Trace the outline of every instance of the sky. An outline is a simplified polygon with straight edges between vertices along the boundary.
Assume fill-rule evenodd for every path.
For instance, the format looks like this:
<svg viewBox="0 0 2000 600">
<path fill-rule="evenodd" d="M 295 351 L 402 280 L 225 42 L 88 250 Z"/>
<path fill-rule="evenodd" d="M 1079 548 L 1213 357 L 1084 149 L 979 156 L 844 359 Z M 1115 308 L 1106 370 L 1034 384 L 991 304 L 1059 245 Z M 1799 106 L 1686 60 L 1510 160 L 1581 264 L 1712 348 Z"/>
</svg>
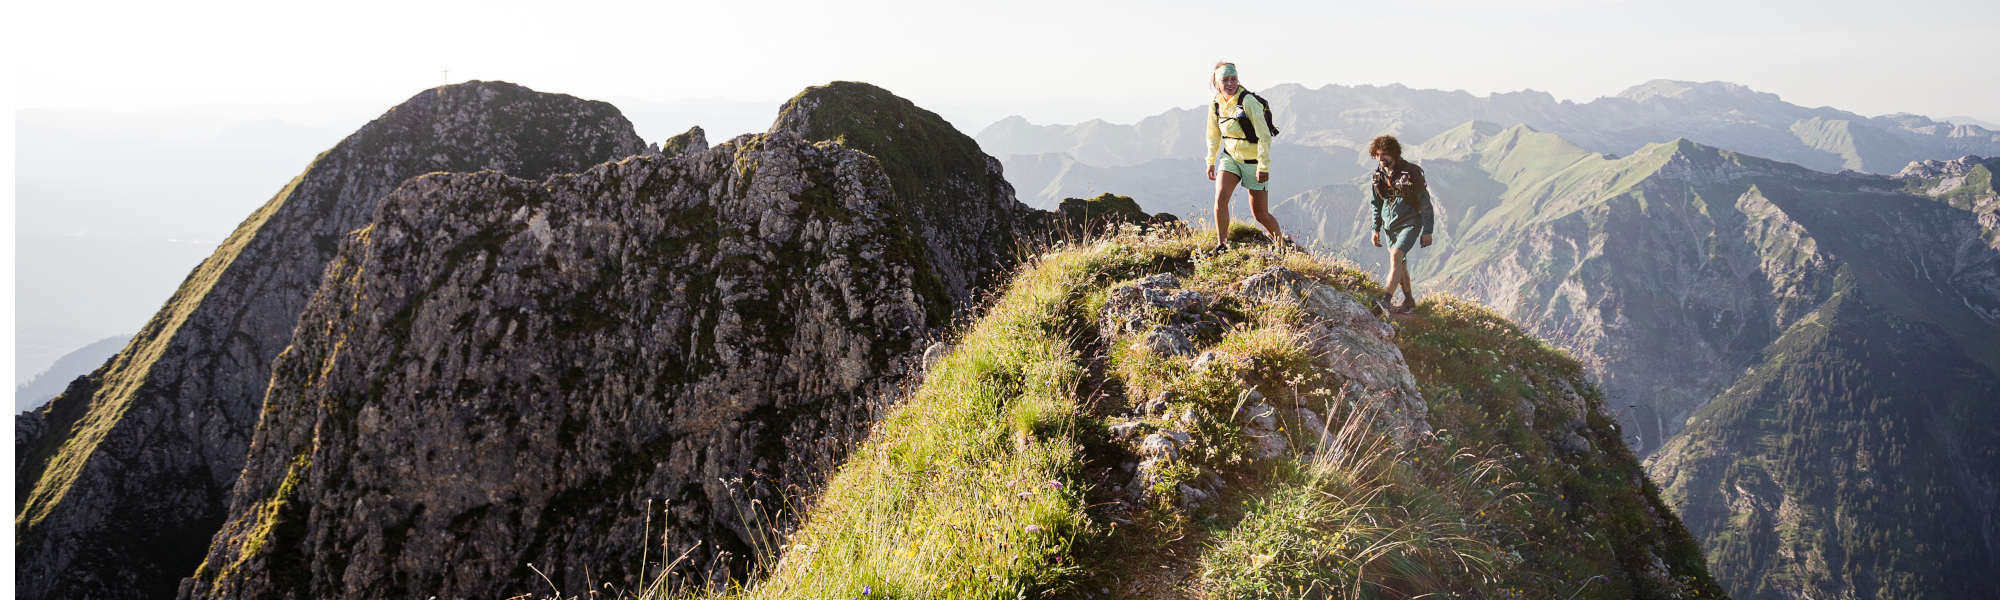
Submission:
<svg viewBox="0 0 2000 600">
<path fill-rule="evenodd" d="M 1900 112 L 2000 120 L 2000 80 L 1983 61 L 2000 37 L 2000 5 L 1989 0 L 1924 3 L 1777 0 L 1769 1 L 1400 0 L 1391 2 L 1061 2 L 965 3 L 888 0 L 825 2 L 383 2 L 368 0 L 321 3 L 193 0 L 189 2 L 17 3 L 17 107 L 123 111 L 201 108 L 272 114 L 306 124 L 357 125 L 422 89 L 448 81 L 494 79 L 620 104 L 775 104 L 807 86 L 841 78 L 873 82 L 944 114 L 969 133 L 1013 112 L 1045 124 L 1100 118 L 1120 122 L 1203 101 L 1208 65 L 1224 57 L 1241 65 L 1246 84 L 1389 84 L 1485 93 L 1529 88 L 1584 102 L 1656 78 L 1738 82 L 1805 106 L 1832 106 L 1869 115 Z"/>
<path fill-rule="evenodd" d="M 4 94 L 16 117 L 0 127 L 0 174 L 9 180 L 4 229 L 17 237 L 1 248 L 0 352 L 20 351 L 28 370 L 106 334 L 127 333 L 156 308 L 160 289 L 78 293 L 97 298 L 130 297 L 102 330 L 57 331 L 34 323 L 17 341 L 16 310 L 29 322 L 47 306 L 106 311 L 53 293 L 77 286 L 48 278 L 77 269 L 72 263 L 17 271 L 16 248 L 28 259 L 110 248 L 98 240 L 142 230 L 155 237 L 143 261 L 105 259 L 130 271 L 94 280 L 135 285 L 161 272 L 166 290 L 202 255 L 179 245 L 217 240 L 319 151 L 425 88 L 472 79 L 499 80 L 614 103 L 650 142 L 702 124 L 713 142 L 766 128 L 781 103 L 805 87 L 839 79 L 872 82 L 939 113 L 968 134 L 1016 113 L 1036 123 L 1072 123 L 1095 118 L 1121 123 L 1206 101 L 1208 67 L 1221 58 L 1239 63 L 1245 85 L 1403 85 L 1483 94 L 1533 89 L 1583 103 L 1658 78 L 1741 83 L 1807 107 L 1828 106 L 1870 115 L 1902 112 L 2000 121 L 2000 80 L 1989 65 L 2000 30 L 2000 2 L 1963 0 L 1909 4 L 1842 0 L 1715 1 L 1464 0 L 1192 2 L 1055 2 L 965 3 L 901 0 L 677 2 L 347 0 L 315 3 L 224 0 L 15 3 L 2 8 L 15 73 Z M 16 363 L 0 355 L 0 371 Z"/>
</svg>

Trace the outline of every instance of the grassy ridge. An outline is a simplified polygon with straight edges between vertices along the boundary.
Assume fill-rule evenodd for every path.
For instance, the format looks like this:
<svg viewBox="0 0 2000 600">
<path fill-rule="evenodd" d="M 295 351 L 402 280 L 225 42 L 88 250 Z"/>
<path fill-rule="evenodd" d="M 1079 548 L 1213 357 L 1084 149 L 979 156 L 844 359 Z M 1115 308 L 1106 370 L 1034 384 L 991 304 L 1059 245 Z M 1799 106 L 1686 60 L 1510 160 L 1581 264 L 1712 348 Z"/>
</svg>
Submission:
<svg viewBox="0 0 2000 600">
<path fill-rule="evenodd" d="M 1015 284 L 936 366 L 914 396 L 894 410 L 833 480 L 808 524 L 790 540 L 783 560 L 764 583 L 745 595 L 750 598 L 814 598 L 856 595 L 864 589 L 899 598 L 999 598 L 1057 583 L 1077 567 L 1062 560 L 1087 527 L 1078 472 L 1077 420 L 1081 412 L 1075 393 L 1083 375 L 1081 360 L 1067 342 L 1082 290 L 1117 269 L 1118 251 L 1110 247 L 1050 255 L 1022 270 Z"/>
<path fill-rule="evenodd" d="M 1375 426 L 1366 403 L 1343 399 L 1341 377 L 1316 366 L 1304 337 L 1313 322 L 1295 303 L 1251 300 L 1236 293 L 1237 281 L 1282 266 L 1358 299 L 1380 291 L 1369 278 L 1346 263 L 1252 243 L 1214 256 L 1201 252 L 1207 234 L 1122 235 L 1041 255 L 1019 269 L 1013 284 L 929 371 L 917 389 L 881 422 L 814 503 L 803 526 L 768 549 L 777 559 L 755 586 L 733 592 L 736 598 L 1006 598 L 1045 597 L 1344 598 L 1409 597 L 1427 593 L 1498 598 L 1719 597 L 1691 540 L 1659 503 L 1610 423 L 1594 408 L 1598 394 L 1581 381 L 1581 366 L 1476 305 L 1436 296 L 1398 326 L 1398 340 L 1428 402 L 1435 433 L 1401 447 Z M 1107 337 L 1096 325 L 1110 289 L 1154 273 L 1176 273 L 1190 289 L 1216 299 L 1206 310 L 1219 326 L 1193 340 L 1209 361 L 1134 348 L 1137 334 Z M 1098 467 L 1127 454 L 1107 432 L 1145 398 L 1174 398 L 1159 426 L 1186 429 L 1196 440 L 1158 470 L 1147 498 L 1124 513 L 1105 508 L 1128 501 Z M 1257 461 L 1238 417 L 1251 398 L 1275 404 L 1296 453 Z M 1225 492 L 1205 504 L 1182 503 L 1182 482 L 1226 481 Z M 1571 431 L 1584 431 L 1587 451 L 1563 453 L 1555 442 Z M 1319 424 L 1289 417 L 1299 407 L 1326 416 Z"/>
</svg>

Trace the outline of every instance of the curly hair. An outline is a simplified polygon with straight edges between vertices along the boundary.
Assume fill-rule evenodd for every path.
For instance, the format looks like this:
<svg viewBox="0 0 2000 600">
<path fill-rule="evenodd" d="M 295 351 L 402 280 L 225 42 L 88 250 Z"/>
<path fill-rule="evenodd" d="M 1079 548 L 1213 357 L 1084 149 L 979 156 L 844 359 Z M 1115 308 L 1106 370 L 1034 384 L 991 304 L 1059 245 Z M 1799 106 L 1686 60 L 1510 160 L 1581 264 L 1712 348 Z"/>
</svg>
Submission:
<svg viewBox="0 0 2000 600">
<path fill-rule="evenodd" d="M 1395 137 L 1387 135 L 1375 137 L 1370 143 L 1368 149 L 1369 156 L 1372 157 L 1378 153 L 1385 153 L 1398 160 L 1401 160 L 1401 145 Z"/>
</svg>

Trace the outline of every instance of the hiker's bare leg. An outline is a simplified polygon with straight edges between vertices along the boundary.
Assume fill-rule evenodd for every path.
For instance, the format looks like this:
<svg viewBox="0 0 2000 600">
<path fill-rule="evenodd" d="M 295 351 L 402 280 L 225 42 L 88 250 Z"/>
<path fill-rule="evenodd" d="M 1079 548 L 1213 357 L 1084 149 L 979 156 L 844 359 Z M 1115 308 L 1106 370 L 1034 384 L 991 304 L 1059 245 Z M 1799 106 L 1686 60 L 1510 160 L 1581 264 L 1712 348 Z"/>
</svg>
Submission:
<svg viewBox="0 0 2000 600">
<path fill-rule="evenodd" d="M 1278 222 L 1268 211 L 1268 190 L 1249 190 L 1250 202 L 1254 217 L 1269 233 L 1275 242 L 1282 244 L 1285 239 Z"/>
<path fill-rule="evenodd" d="M 1230 224 L 1229 203 L 1234 189 L 1240 181 L 1240 177 L 1231 171 L 1218 172 L 1215 205 L 1215 218 L 1218 229 L 1218 243 L 1226 243 L 1229 237 L 1228 233 Z"/>
<path fill-rule="evenodd" d="M 1401 286 L 1404 296 L 1408 301 L 1410 305 L 1414 306 L 1416 302 L 1412 289 L 1412 279 L 1406 264 L 1399 259 L 1399 266 L 1402 273 Z"/>
<path fill-rule="evenodd" d="M 1386 286 L 1393 302 L 1395 291 L 1400 288 L 1404 293 L 1409 298 L 1409 276 L 1406 265 L 1404 251 L 1399 248 L 1390 248 L 1391 260 L 1391 270 L 1389 280 Z"/>
</svg>

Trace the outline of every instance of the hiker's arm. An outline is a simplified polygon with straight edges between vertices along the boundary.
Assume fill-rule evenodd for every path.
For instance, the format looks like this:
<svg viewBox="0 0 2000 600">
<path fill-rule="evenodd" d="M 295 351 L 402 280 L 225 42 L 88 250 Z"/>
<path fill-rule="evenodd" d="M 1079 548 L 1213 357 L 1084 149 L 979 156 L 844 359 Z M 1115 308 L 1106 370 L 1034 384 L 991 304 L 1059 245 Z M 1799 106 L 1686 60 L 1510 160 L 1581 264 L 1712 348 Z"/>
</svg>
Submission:
<svg viewBox="0 0 2000 600">
<path fill-rule="evenodd" d="M 1247 115 L 1257 136 L 1256 149 L 1257 170 L 1261 173 L 1268 173 L 1270 165 L 1270 148 L 1273 137 L 1265 120 L 1265 105 L 1248 94 L 1244 94 L 1244 100 Z"/>
<path fill-rule="evenodd" d="M 1415 185 L 1415 191 L 1419 200 L 1419 211 L 1421 219 L 1420 242 L 1421 247 L 1427 247 L 1432 244 L 1435 215 L 1432 196 L 1422 175 L 1420 173 L 1416 176 Z"/>
<path fill-rule="evenodd" d="M 1383 199 L 1376 190 L 1376 187 L 1371 183 L 1369 190 L 1371 208 L 1370 213 L 1372 221 L 1372 226 L 1371 231 L 1379 233 L 1383 228 L 1384 224 L 1381 215 L 1381 211 L 1383 203 Z"/>
<path fill-rule="evenodd" d="M 1211 168 L 1215 165 L 1222 138 L 1216 118 L 1213 112 L 1207 120 L 1205 135 L 1206 147 L 1205 161 Z"/>
</svg>

